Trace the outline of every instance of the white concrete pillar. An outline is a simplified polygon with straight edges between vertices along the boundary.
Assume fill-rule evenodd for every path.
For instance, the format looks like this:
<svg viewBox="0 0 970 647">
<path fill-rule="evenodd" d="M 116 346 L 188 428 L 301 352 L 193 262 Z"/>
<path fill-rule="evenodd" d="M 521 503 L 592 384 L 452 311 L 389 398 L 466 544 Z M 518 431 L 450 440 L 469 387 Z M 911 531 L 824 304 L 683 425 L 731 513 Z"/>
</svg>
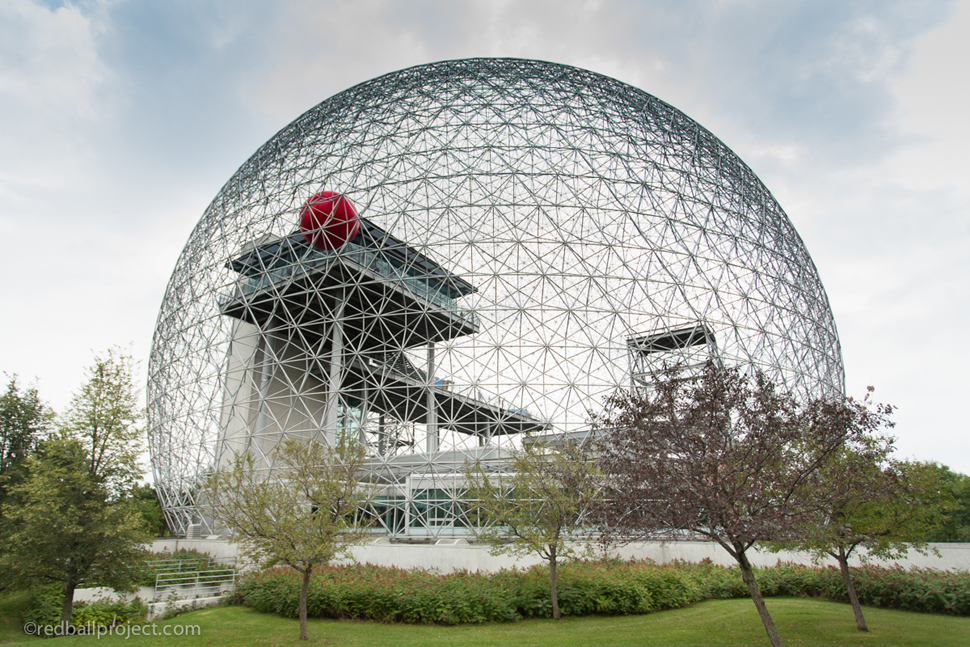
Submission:
<svg viewBox="0 0 970 647">
<path fill-rule="evenodd" d="M 331 348 L 326 409 L 324 425 L 324 434 L 329 445 L 334 447 L 336 443 L 339 421 L 338 417 L 339 401 L 339 393 L 342 381 L 344 347 L 343 322 L 346 299 L 342 298 L 337 308 L 331 328 Z"/>
<path fill-rule="evenodd" d="M 260 344 L 262 351 L 262 361 L 260 383 L 257 405 L 258 409 L 255 423 L 248 434 L 245 448 L 248 453 L 252 449 L 253 435 L 265 435 L 268 424 L 269 392 L 278 361 L 276 356 L 277 348 L 277 336 L 274 331 L 275 325 L 274 319 L 270 318 L 267 322 L 264 333 L 260 337 Z"/>
</svg>

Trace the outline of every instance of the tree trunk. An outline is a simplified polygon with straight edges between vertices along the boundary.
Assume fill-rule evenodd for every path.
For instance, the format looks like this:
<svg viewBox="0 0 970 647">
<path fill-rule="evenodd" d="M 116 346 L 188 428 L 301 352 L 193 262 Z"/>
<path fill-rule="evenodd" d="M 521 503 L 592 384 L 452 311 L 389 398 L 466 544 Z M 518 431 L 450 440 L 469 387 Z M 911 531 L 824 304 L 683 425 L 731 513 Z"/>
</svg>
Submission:
<svg viewBox="0 0 970 647">
<path fill-rule="evenodd" d="M 65 586 L 60 624 L 64 633 L 61 635 L 68 635 L 73 606 L 73 600 L 76 584 L 73 580 L 69 580 Z"/>
<path fill-rule="evenodd" d="M 773 647 L 783 647 L 783 643 L 764 602 L 751 565 L 746 556 L 743 547 L 735 545 L 736 552 L 735 557 L 739 564 L 743 580 L 758 612 Z"/>
<path fill-rule="evenodd" d="M 300 640 L 308 640 L 307 625 L 307 610 L 308 588 L 313 567 L 308 565 L 303 572 L 303 577 L 301 587 L 299 605 L 300 633 Z"/>
<path fill-rule="evenodd" d="M 550 584 L 552 611 L 552 618 L 559 621 L 561 618 L 558 601 L 557 582 L 557 557 L 555 549 L 554 547 L 550 553 Z"/>
<path fill-rule="evenodd" d="M 860 602 L 852 580 L 848 564 L 848 555 L 842 546 L 840 546 L 837 558 L 842 576 L 846 586 L 850 602 L 856 619 L 857 627 L 859 631 L 867 632 L 868 628 L 864 618 Z"/>
</svg>

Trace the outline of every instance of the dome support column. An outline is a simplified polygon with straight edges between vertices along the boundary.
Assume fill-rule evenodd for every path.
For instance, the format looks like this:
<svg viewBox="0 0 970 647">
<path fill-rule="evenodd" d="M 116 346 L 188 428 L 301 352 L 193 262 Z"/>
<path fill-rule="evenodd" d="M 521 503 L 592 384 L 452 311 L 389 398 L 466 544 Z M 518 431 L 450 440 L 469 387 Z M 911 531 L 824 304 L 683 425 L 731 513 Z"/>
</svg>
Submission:
<svg viewBox="0 0 970 647">
<path fill-rule="evenodd" d="M 427 351 L 427 378 L 428 382 L 427 395 L 427 433 L 426 452 L 431 453 L 438 451 L 439 445 L 439 435 L 437 419 L 437 410 L 434 389 L 436 388 L 434 375 L 435 349 L 433 341 L 429 341 Z"/>
<path fill-rule="evenodd" d="M 277 362 L 276 334 L 274 330 L 276 326 L 276 321 L 275 317 L 270 317 L 265 326 L 265 331 L 260 340 L 262 349 L 262 361 L 256 420 L 247 437 L 245 450 L 249 453 L 252 449 L 253 436 L 265 436 L 267 424 L 269 392 L 276 368 Z"/>
<path fill-rule="evenodd" d="M 338 414 L 340 399 L 340 387 L 342 379 L 342 372 L 344 345 L 343 321 L 346 298 L 342 297 L 334 314 L 331 335 L 331 354 L 328 379 L 327 398 L 324 425 L 324 432 L 327 442 L 331 446 L 335 446 L 337 441 L 339 420 Z"/>
</svg>

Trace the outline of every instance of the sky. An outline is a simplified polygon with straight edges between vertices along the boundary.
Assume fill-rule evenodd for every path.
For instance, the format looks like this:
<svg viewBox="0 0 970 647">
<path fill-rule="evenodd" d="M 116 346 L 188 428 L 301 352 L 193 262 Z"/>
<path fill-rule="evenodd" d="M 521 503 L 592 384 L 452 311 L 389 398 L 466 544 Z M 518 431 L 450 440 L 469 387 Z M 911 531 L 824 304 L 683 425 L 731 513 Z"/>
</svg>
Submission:
<svg viewBox="0 0 970 647">
<path fill-rule="evenodd" d="M 849 395 L 861 396 L 871 384 L 877 400 L 894 404 L 899 457 L 940 462 L 970 474 L 970 344 L 961 337 L 970 320 L 970 118 L 970 1 L 733 0 L 630 2 L 598 0 L 297 1 L 111 0 L 71 2 L 4 0 L 0 4 L 0 340 L 0 370 L 35 385 L 55 410 L 64 410 L 96 354 L 119 345 L 141 362 L 139 381 L 144 384 L 154 324 L 169 277 L 191 230 L 221 186 L 260 145 L 303 112 L 341 90 L 391 71 L 440 60 L 487 55 L 552 60 L 606 74 L 649 92 L 691 116 L 737 152 L 775 195 L 805 242 L 824 283 L 840 334 Z"/>
</svg>

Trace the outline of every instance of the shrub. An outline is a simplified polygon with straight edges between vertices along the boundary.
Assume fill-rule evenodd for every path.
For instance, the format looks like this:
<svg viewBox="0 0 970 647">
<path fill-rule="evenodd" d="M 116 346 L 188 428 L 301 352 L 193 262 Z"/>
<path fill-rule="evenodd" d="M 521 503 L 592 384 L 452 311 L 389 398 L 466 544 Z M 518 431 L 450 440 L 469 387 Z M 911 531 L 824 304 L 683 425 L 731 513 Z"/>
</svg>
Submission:
<svg viewBox="0 0 970 647">
<path fill-rule="evenodd" d="M 308 615 L 312 617 L 361 619 L 426 624 L 452 624 L 513 621 L 523 617 L 551 617 L 548 571 L 542 567 L 505 571 L 492 575 L 462 571 L 445 575 L 365 565 L 361 566 L 332 566 L 318 571 L 311 582 L 308 594 Z M 603 615 L 632 614 L 681 607 L 700 599 L 700 590 L 687 574 L 671 569 L 662 569 L 644 562 L 625 563 L 620 569 L 610 562 L 577 562 L 560 567 L 558 587 L 562 615 Z M 234 600 L 261 611 L 296 617 L 300 582 L 295 572 L 287 569 L 275 569 L 261 574 L 243 578 L 237 586 Z"/>
<path fill-rule="evenodd" d="M 541 566 L 503 571 L 493 574 L 459 572 L 443 575 L 421 570 L 412 571 L 367 565 L 321 568 L 312 579 L 308 596 L 308 616 L 315 617 L 448 625 L 551 617 L 548 570 Z M 680 563 L 658 566 L 649 561 L 572 562 L 560 567 L 558 582 L 560 609 L 564 616 L 639 614 L 683 607 L 702 599 L 746 598 L 748 594 L 737 567 Z M 853 577 L 863 605 L 970 616 L 970 578 L 967 573 L 913 569 L 865 567 L 853 570 Z M 819 596 L 840 601 L 848 600 L 839 570 L 780 563 L 773 567 L 756 569 L 756 577 L 765 596 Z M 241 578 L 232 599 L 260 611 L 296 618 L 300 581 L 295 571 L 280 568 Z"/>
<path fill-rule="evenodd" d="M 889 568 L 868 565 L 849 569 L 861 604 L 875 607 L 965 616 L 970 615 L 970 574 L 964 571 L 946 571 L 914 568 L 909 570 L 896 566 Z M 848 594 L 838 567 L 813 567 L 790 564 L 779 564 L 773 567 L 755 569 L 756 577 L 764 596 L 798 596 L 823 597 L 835 601 L 848 602 Z M 708 564 L 681 564 L 673 567 L 691 575 L 699 585 L 704 598 L 742 598 L 748 595 L 737 567 L 719 567 Z"/>
<path fill-rule="evenodd" d="M 763 595 L 767 597 L 776 596 L 809 596 L 814 597 L 818 595 L 818 569 L 801 565 L 780 563 L 772 568 L 754 568 L 756 578 Z M 675 563 L 673 567 L 689 574 L 697 584 L 703 598 L 710 599 L 744 598 L 749 595 L 741 576 L 739 568 L 735 566 L 727 567 L 716 566 L 708 562 L 700 564 Z"/>
<path fill-rule="evenodd" d="M 143 621 L 147 614 L 147 606 L 138 597 L 131 600 L 74 602 L 71 618 L 71 625 L 75 627 L 105 627 Z M 22 619 L 24 623 L 34 623 L 40 630 L 47 625 L 55 626 L 59 623 L 64 599 L 63 591 L 49 588 L 33 591 L 24 609 Z"/>
<path fill-rule="evenodd" d="M 453 624 L 511 620 L 515 618 L 510 597 L 484 575 L 460 572 L 445 576 L 439 576 L 423 571 L 410 571 L 366 565 L 354 567 L 330 567 L 319 570 L 312 579 L 308 595 L 308 616 L 313 617 L 358 619 L 425 624 Z M 297 617 L 300 580 L 294 571 L 287 569 L 274 569 L 263 573 L 243 578 L 237 585 L 234 599 L 260 611 L 276 613 L 288 617 Z"/>
<path fill-rule="evenodd" d="M 925 569 L 881 568 L 872 566 L 851 569 L 853 581 L 862 604 L 886 608 L 964 616 L 970 615 L 970 575 L 966 572 Z M 821 594 L 833 600 L 848 601 L 848 595 L 839 571 L 834 568 L 827 568 L 823 572 Z"/>
<path fill-rule="evenodd" d="M 164 573 L 191 570 L 202 570 L 212 566 L 215 559 L 211 554 L 193 549 L 182 548 L 174 552 L 168 552 L 152 553 L 138 576 L 136 584 L 143 586 L 154 586 L 158 573 Z M 173 561 L 178 560 L 182 562 L 180 565 L 160 563 Z"/>
</svg>

